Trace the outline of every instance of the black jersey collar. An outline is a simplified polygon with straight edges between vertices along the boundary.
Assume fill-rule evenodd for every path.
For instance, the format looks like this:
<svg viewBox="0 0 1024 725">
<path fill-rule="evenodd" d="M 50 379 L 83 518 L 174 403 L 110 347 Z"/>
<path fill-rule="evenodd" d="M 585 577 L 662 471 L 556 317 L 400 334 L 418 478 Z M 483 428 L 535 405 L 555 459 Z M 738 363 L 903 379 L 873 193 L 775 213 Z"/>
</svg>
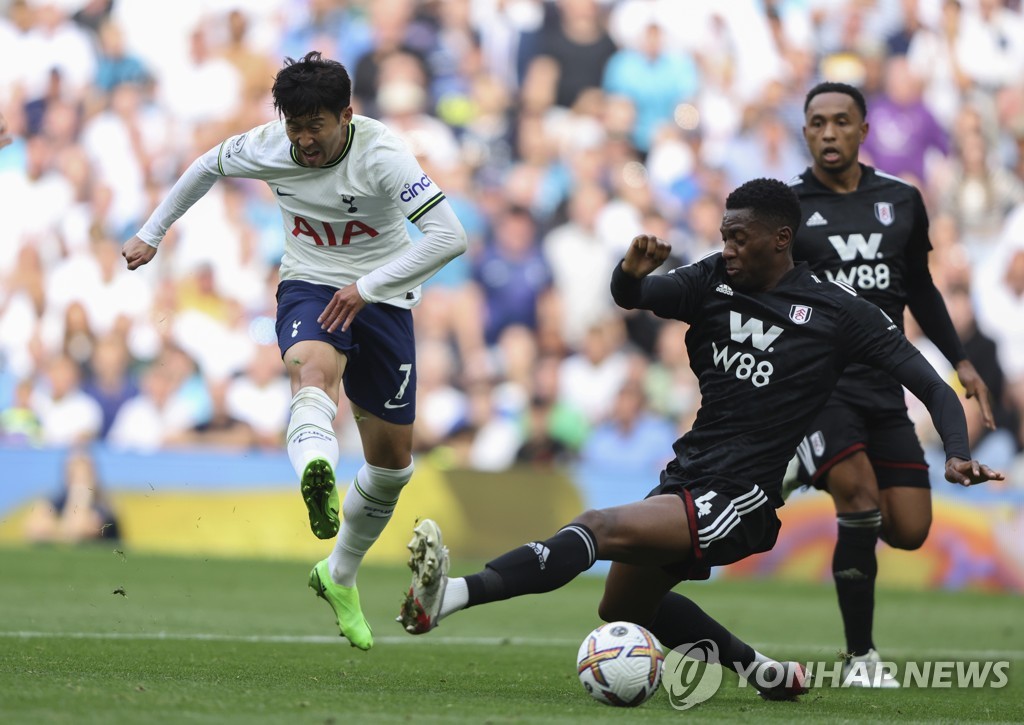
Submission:
<svg viewBox="0 0 1024 725">
<path fill-rule="evenodd" d="M 821 182 L 815 175 L 811 167 L 807 167 L 800 177 L 803 182 L 817 191 L 833 194 L 836 192 Z M 856 191 L 861 190 L 874 180 L 875 176 L 875 168 L 858 162 L 861 169 L 861 174 Z"/>
</svg>

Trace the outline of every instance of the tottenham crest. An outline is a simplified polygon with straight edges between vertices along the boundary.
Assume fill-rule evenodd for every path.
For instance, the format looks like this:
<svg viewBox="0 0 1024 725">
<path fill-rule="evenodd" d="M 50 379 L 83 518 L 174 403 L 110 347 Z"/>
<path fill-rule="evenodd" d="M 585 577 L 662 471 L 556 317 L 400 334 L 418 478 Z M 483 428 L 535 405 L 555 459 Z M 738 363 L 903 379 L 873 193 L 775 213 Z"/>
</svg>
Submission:
<svg viewBox="0 0 1024 725">
<path fill-rule="evenodd" d="M 874 204 L 874 209 L 875 215 L 879 222 L 886 226 L 890 226 L 894 221 L 894 208 L 892 203 L 886 202 L 878 202 Z"/>
<path fill-rule="evenodd" d="M 789 316 L 792 321 L 798 324 L 804 324 L 808 322 L 813 311 L 811 307 L 803 305 L 792 305 Z"/>
</svg>

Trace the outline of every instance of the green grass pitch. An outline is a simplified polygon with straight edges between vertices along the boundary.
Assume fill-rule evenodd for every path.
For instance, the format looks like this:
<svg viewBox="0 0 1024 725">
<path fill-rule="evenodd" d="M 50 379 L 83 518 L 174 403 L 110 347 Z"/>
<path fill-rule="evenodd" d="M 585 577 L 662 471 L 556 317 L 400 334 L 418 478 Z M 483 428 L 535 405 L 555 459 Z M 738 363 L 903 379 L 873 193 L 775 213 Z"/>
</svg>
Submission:
<svg viewBox="0 0 1024 725">
<path fill-rule="evenodd" d="M 876 616 L 876 638 L 883 655 L 892 660 L 1011 660 L 1008 685 L 1000 689 L 815 690 L 796 703 L 764 703 L 728 673 L 719 694 L 692 711 L 674 711 L 663 690 L 638 710 L 617 710 L 592 701 L 580 687 L 574 671 L 576 647 L 598 622 L 595 612 L 602 585 L 601 577 L 583 576 L 561 591 L 468 610 L 444 621 L 437 631 L 422 637 L 407 636 L 394 620 L 408 576 L 403 568 L 365 568 L 360 575 L 361 596 L 378 643 L 370 653 L 361 653 L 336 636 L 330 609 L 305 586 L 309 565 L 300 563 L 144 556 L 97 548 L 0 549 L 0 724 L 52 723 L 311 723 L 566 723 L 791 722 L 1024 722 L 1024 610 L 1020 596 L 973 593 L 881 591 Z M 842 640 L 831 587 L 764 581 L 692 583 L 682 589 L 738 634 L 771 656 L 802 660 L 834 660 Z M 475 563 L 454 562 L 453 574 L 473 572 Z"/>
</svg>

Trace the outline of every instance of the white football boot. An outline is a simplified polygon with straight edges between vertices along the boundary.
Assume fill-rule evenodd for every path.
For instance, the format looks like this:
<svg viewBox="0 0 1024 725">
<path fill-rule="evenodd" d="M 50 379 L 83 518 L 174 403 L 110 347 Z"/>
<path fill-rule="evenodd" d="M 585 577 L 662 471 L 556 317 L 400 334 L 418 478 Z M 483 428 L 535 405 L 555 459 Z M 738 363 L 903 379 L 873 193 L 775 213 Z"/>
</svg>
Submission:
<svg viewBox="0 0 1024 725">
<path fill-rule="evenodd" d="M 413 538 L 408 545 L 411 554 L 409 566 L 413 573 L 412 582 L 397 619 L 409 634 L 423 634 L 436 627 L 448 579 L 449 559 L 448 549 L 443 544 L 441 532 L 436 523 L 429 519 L 424 519 L 415 526 Z"/>
<path fill-rule="evenodd" d="M 844 663 L 842 671 L 842 687 L 858 687 L 888 689 L 901 687 L 900 683 L 892 674 L 882 667 L 883 662 L 878 652 L 872 648 L 865 655 L 851 657 Z"/>
</svg>

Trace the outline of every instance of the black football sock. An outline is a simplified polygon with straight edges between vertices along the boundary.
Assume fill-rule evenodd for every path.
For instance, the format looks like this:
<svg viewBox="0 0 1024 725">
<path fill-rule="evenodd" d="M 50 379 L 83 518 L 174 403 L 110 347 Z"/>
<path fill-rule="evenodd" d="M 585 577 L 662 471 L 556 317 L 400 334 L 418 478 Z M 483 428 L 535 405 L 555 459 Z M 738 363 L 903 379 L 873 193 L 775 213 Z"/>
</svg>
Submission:
<svg viewBox="0 0 1024 725">
<path fill-rule="evenodd" d="M 742 669 L 749 671 L 749 667 L 755 662 L 756 656 L 754 649 L 739 639 L 700 608 L 695 602 L 675 592 L 669 592 L 664 598 L 654 619 L 650 624 L 649 628 L 667 651 L 683 644 L 694 644 L 702 640 L 709 640 L 715 644 L 721 664 L 735 671 Z"/>
<path fill-rule="evenodd" d="M 878 508 L 870 511 L 838 514 L 838 533 L 832 567 L 841 615 L 843 620 L 848 653 L 856 656 L 865 654 L 874 646 L 872 639 L 875 582 L 877 574 L 876 548 L 881 522 L 881 514 Z"/>
<path fill-rule="evenodd" d="M 502 600 L 527 594 L 548 592 L 561 587 L 592 566 L 596 560 L 596 544 L 593 534 L 587 527 L 580 524 L 572 524 L 563 528 L 550 538 L 541 542 L 532 542 L 508 552 L 488 563 L 483 571 L 465 577 L 468 591 L 468 606 Z"/>
</svg>

